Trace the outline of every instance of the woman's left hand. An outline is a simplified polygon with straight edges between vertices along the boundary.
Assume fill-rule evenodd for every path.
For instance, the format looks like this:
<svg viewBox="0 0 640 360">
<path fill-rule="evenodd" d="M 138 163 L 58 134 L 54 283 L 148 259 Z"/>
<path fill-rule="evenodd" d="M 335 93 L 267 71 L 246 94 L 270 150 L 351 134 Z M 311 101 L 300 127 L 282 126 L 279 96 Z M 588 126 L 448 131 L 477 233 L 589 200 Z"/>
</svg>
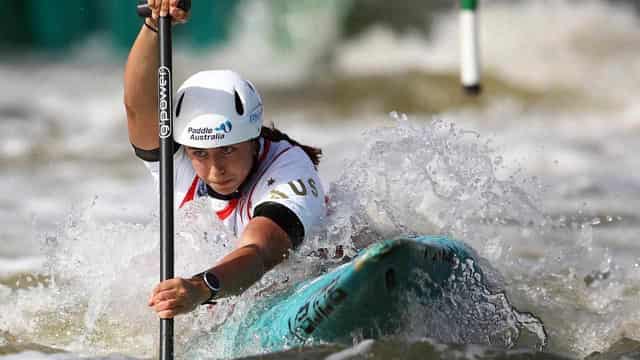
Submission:
<svg viewBox="0 0 640 360">
<path fill-rule="evenodd" d="M 193 279 L 173 278 L 159 283 L 153 290 L 148 302 L 148 306 L 152 307 L 160 318 L 172 318 L 180 314 L 184 314 L 192 311 L 209 298 L 210 292 L 203 282 L 197 279 Z"/>
</svg>

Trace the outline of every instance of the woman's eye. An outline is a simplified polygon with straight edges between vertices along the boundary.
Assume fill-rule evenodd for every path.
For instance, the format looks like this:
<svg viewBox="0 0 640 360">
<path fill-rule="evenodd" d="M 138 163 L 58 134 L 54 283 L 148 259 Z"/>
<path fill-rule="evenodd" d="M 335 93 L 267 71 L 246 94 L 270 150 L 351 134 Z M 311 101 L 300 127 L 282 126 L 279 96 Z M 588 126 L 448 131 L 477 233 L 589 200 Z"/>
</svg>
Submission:
<svg viewBox="0 0 640 360">
<path fill-rule="evenodd" d="M 225 147 L 222 149 L 222 153 L 225 155 L 229 155 L 234 152 L 235 149 L 232 147 Z"/>
<path fill-rule="evenodd" d="M 207 156 L 207 152 L 205 151 L 194 151 L 193 154 L 196 157 L 201 158 L 205 158 Z"/>
</svg>

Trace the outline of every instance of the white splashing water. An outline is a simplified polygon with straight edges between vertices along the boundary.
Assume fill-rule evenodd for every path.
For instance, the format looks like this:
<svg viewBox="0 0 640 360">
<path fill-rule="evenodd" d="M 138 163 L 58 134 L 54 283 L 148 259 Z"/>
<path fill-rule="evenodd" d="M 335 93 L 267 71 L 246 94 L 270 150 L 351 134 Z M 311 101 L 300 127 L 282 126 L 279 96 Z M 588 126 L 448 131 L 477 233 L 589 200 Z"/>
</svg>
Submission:
<svg viewBox="0 0 640 360">
<path fill-rule="evenodd" d="M 458 129 L 454 124 L 439 120 L 426 125 L 409 121 L 396 114 L 396 124 L 367 132 L 363 153 L 350 163 L 343 175 L 331 187 L 330 213 L 326 230 L 301 248 L 300 254 L 322 247 L 332 248 L 339 244 L 348 249 L 361 248 L 373 242 L 401 233 L 445 233 L 463 238 L 480 246 L 486 237 L 482 219 L 488 219 L 491 225 L 500 224 L 502 220 L 494 217 L 502 213 L 524 221 L 541 218 L 527 195 L 512 181 L 499 181 L 494 174 L 494 154 L 476 133 Z M 139 225 L 123 223 L 97 224 L 89 207 L 71 214 L 58 233 L 47 237 L 48 267 L 48 283 L 37 288 L 17 290 L 4 306 L 18 308 L 20 312 L 2 316 L 1 323 L 11 324 L 11 333 L 28 340 L 90 355 L 102 355 L 116 351 L 143 357 L 152 355 L 155 320 L 145 301 L 156 279 L 156 258 L 158 250 L 157 224 Z M 176 276 L 189 276 L 210 265 L 232 247 L 233 237 L 212 221 L 205 202 L 196 202 L 179 213 L 176 243 Z M 322 265 L 318 260 L 301 262 L 292 260 L 279 267 L 243 296 L 217 305 L 214 314 L 204 309 L 180 318 L 175 325 L 181 328 L 177 340 L 179 349 L 191 349 L 194 335 L 212 330 L 215 326 L 238 317 L 255 302 L 254 295 L 288 278 L 291 284 L 315 274 Z M 199 351 L 209 350 L 230 355 L 225 338 L 213 336 Z M 490 283 L 498 284 L 501 280 L 498 274 L 487 265 L 485 272 Z M 452 329 L 450 334 L 436 333 L 446 339 L 462 342 L 471 338 L 456 336 Z M 513 323 L 501 323 L 504 327 L 517 329 Z M 484 333 L 479 322 L 474 334 Z M 502 310 L 516 314 L 510 306 Z M 257 351 L 248 345 L 247 351 Z"/>
</svg>

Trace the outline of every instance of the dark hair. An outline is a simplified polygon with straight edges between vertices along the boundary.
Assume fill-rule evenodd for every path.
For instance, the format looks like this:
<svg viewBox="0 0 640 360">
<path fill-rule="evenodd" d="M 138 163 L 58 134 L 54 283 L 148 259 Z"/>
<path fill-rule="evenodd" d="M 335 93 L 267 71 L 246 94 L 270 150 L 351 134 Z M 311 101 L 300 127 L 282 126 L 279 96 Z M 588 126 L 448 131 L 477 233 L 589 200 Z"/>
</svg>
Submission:
<svg viewBox="0 0 640 360">
<path fill-rule="evenodd" d="M 261 130 L 260 136 L 264 138 L 275 142 L 285 140 L 289 142 L 293 145 L 302 148 L 312 162 L 316 167 L 319 165 L 320 160 L 322 156 L 322 150 L 319 148 L 303 145 L 292 139 L 288 135 L 273 127 L 267 127 L 263 126 Z"/>
</svg>

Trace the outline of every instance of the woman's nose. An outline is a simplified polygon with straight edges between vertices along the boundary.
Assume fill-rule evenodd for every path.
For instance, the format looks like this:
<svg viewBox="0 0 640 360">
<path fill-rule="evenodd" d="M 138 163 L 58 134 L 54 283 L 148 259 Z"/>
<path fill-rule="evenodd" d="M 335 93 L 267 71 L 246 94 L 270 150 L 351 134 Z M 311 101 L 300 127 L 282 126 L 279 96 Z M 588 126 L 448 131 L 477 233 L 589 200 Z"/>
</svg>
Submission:
<svg viewBox="0 0 640 360">
<path fill-rule="evenodd" d="M 213 160 L 211 164 L 210 172 L 213 173 L 210 175 L 224 175 L 226 171 L 226 166 L 224 162 L 224 161 L 217 160 Z"/>
</svg>

